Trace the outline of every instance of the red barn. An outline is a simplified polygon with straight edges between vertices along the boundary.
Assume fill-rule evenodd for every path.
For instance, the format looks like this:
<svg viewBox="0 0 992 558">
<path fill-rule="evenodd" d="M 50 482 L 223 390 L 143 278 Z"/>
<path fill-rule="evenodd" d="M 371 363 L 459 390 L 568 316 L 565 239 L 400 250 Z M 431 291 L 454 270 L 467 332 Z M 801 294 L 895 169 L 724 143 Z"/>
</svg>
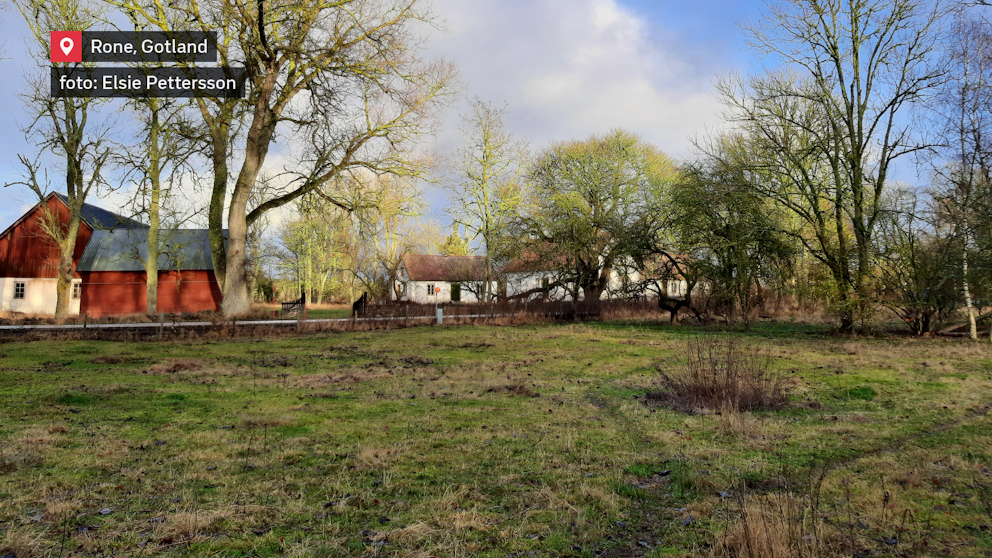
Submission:
<svg viewBox="0 0 992 558">
<path fill-rule="evenodd" d="M 76 267 L 83 284 L 82 290 L 81 311 L 89 316 L 96 317 L 146 312 L 146 290 L 144 263 L 147 258 L 147 241 L 148 229 L 118 229 L 111 231 L 95 230 Z M 184 313 L 220 309 L 221 293 L 214 274 L 210 255 L 208 230 L 204 229 L 182 229 L 160 231 L 159 280 L 158 284 L 157 311 L 163 313 Z"/>
<path fill-rule="evenodd" d="M 69 208 L 63 195 L 51 193 L 0 234 L 0 310 L 36 314 L 54 314 L 56 301 L 56 285 L 60 254 L 58 246 L 45 231 L 44 223 L 49 220 L 64 224 L 69 220 Z M 94 230 L 119 227 L 147 228 L 141 223 L 85 203 L 81 211 L 81 219 L 73 259 L 74 267 L 82 255 Z M 81 279 L 79 273 L 74 273 L 70 313 L 78 314 L 80 309 Z"/>
<path fill-rule="evenodd" d="M 145 312 L 145 275 L 143 263 L 147 254 L 147 225 L 88 204 L 84 204 L 73 260 L 74 270 L 70 314 L 76 315 L 82 313 L 95 317 Z M 43 228 L 44 220 L 53 219 L 64 224 L 69 219 L 69 210 L 63 194 L 50 194 L 0 234 L 0 310 L 34 314 L 54 314 L 56 301 L 56 281 L 60 250 Z M 177 313 L 219 309 L 221 295 L 213 273 L 207 231 L 203 230 L 162 231 L 160 237 L 164 245 L 159 266 L 158 308 L 161 313 Z"/>
</svg>

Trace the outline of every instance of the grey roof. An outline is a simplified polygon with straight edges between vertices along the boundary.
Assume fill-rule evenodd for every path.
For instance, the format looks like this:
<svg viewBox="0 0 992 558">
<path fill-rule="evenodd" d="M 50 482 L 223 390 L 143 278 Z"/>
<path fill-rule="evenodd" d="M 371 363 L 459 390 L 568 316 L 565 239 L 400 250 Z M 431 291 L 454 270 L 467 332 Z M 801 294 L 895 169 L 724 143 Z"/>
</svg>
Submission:
<svg viewBox="0 0 992 558">
<path fill-rule="evenodd" d="M 81 219 L 94 229 L 108 229 L 122 227 L 128 228 L 147 229 L 148 226 L 132 219 L 117 214 L 103 209 L 90 204 L 84 203 L 81 209 Z M 55 193 L 63 202 L 67 203 L 67 197 L 61 193 Z"/>
<path fill-rule="evenodd" d="M 148 229 L 127 229 L 119 228 L 114 230 L 95 230 L 84 251 L 77 265 L 77 271 L 87 272 L 98 271 L 144 271 L 144 263 L 148 253 L 147 245 Z M 178 230 L 164 230 L 160 232 L 160 240 L 163 244 L 159 259 L 159 270 L 213 270 L 210 250 L 208 229 L 180 229 Z"/>
</svg>

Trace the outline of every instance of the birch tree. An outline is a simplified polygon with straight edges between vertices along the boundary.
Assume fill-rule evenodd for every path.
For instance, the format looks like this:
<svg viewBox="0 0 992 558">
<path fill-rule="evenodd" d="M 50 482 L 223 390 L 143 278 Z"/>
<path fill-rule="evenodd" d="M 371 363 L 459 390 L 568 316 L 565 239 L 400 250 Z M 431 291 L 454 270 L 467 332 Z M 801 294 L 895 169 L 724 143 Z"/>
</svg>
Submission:
<svg viewBox="0 0 992 558">
<path fill-rule="evenodd" d="M 976 270 L 972 256 L 979 245 L 983 219 L 987 220 L 987 211 L 983 211 L 983 199 L 991 195 L 989 171 L 992 164 L 992 63 L 992 38 L 987 23 L 963 10 L 956 14 L 950 46 L 945 62 L 950 71 L 950 77 L 942 91 L 941 102 L 935 106 L 938 115 L 938 124 L 944 130 L 947 148 L 942 155 L 947 155 L 949 160 L 937 168 L 936 176 L 939 183 L 936 193 L 939 211 L 947 224 L 960 239 L 961 261 L 960 283 L 967 313 L 970 339 L 978 339 L 977 317 L 971 284 Z"/>
</svg>

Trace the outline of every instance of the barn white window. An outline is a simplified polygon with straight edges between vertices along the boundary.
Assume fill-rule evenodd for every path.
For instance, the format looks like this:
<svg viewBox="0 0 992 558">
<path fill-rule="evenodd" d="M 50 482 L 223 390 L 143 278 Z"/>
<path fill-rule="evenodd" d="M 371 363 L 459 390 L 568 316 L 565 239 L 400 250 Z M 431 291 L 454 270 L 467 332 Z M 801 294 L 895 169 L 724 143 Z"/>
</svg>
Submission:
<svg viewBox="0 0 992 558">
<path fill-rule="evenodd" d="M 72 299 L 79 299 L 81 296 L 81 283 L 75 283 L 73 284 L 72 293 Z"/>
<path fill-rule="evenodd" d="M 14 299 L 25 299 L 25 282 L 15 282 L 14 287 Z"/>
</svg>

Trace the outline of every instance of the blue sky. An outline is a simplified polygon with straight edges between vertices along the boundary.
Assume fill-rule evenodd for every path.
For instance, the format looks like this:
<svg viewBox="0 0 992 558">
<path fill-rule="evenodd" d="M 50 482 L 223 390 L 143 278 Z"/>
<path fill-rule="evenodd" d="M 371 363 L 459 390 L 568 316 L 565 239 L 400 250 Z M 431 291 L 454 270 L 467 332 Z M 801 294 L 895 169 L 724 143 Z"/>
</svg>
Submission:
<svg viewBox="0 0 992 558">
<path fill-rule="evenodd" d="M 737 22 L 747 17 L 758 18 L 761 1 L 696 0 L 691 2 L 636 0 L 433 0 L 434 9 L 447 21 L 447 32 L 432 35 L 429 52 L 456 62 L 467 84 L 465 94 L 508 106 L 507 128 L 539 149 L 550 141 L 584 137 L 619 126 L 631 130 L 676 157 L 690 156 L 690 138 L 720 124 L 718 105 L 712 93 L 715 77 L 733 70 L 745 72 L 753 61 L 744 46 Z M 34 154 L 36 150 L 20 130 L 29 120 L 18 94 L 25 89 L 24 73 L 32 66 L 24 54 L 26 30 L 17 11 L 0 12 L 0 35 L 6 42 L 6 56 L 0 63 L 5 80 L 0 90 L 0 183 L 18 180 L 17 153 Z M 0 191 L 0 231 L 34 201 L 30 192 L 13 186 Z M 443 129 L 428 147 L 446 154 L 459 144 L 458 114 L 467 110 L 466 102 L 458 102 L 445 113 Z M 433 214 L 443 222 L 444 197 L 437 190 L 427 191 Z M 92 202 L 112 210 L 120 198 L 112 195 Z M 58 183 L 57 169 L 52 168 L 54 183 Z M 278 168 L 278 157 L 272 158 L 273 168 Z"/>
</svg>

